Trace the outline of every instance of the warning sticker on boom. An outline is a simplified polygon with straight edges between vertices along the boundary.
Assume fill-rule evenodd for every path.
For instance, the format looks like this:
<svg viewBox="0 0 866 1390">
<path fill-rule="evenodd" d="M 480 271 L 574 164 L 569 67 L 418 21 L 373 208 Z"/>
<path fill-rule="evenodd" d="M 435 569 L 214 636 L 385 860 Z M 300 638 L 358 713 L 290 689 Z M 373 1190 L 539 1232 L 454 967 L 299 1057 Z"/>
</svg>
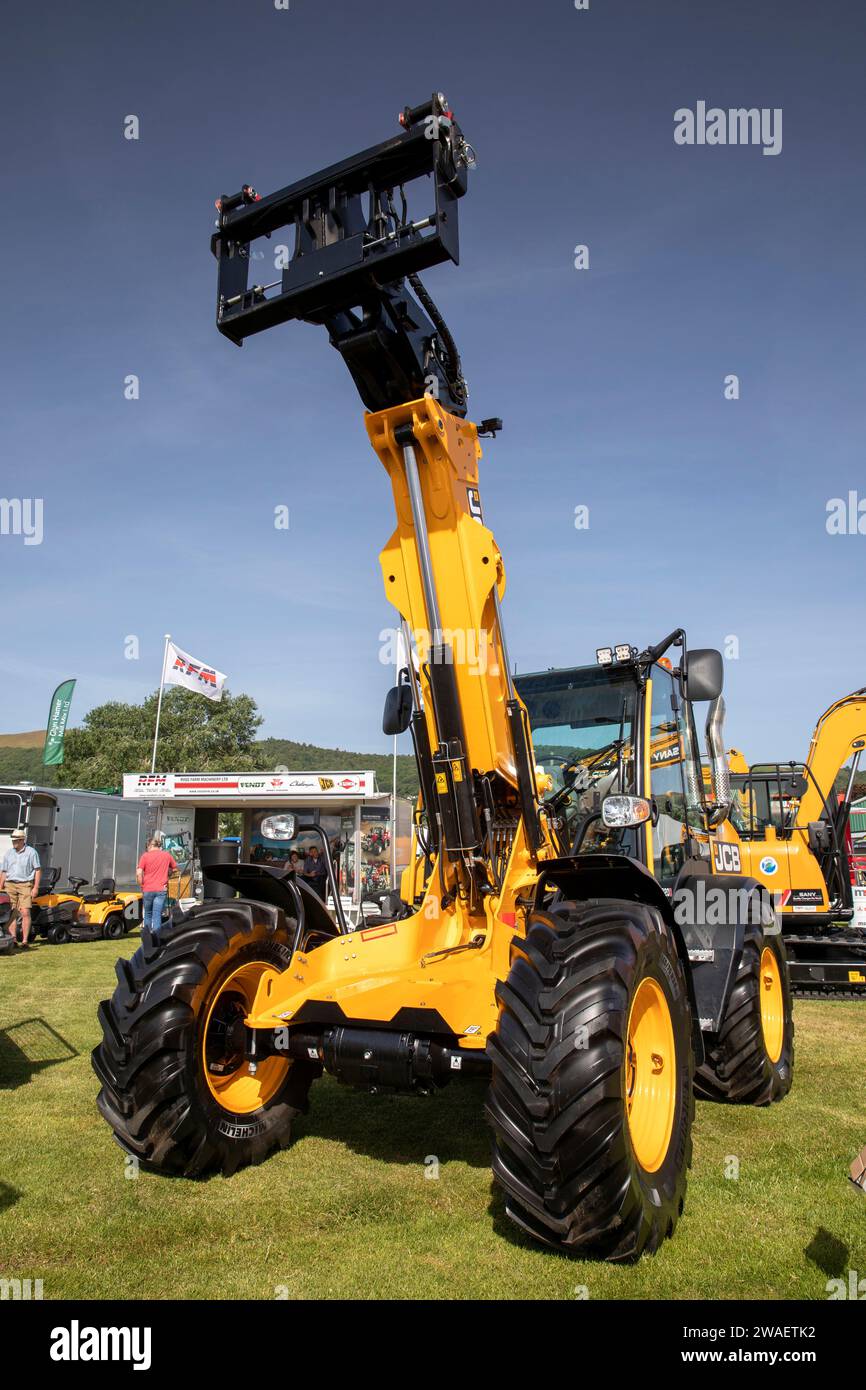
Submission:
<svg viewBox="0 0 866 1390">
<path fill-rule="evenodd" d="M 481 524 L 483 524 L 483 518 L 480 494 L 477 488 L 469 487 L 467 491 L 468 510 L 470 515 Z"/>
</svg>

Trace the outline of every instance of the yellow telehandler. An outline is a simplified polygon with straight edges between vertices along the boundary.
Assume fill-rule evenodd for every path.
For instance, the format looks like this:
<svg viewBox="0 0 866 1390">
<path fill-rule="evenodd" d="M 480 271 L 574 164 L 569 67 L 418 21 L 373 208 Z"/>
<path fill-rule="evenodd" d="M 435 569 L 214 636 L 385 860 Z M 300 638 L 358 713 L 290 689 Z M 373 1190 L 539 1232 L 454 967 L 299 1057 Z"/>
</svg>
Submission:
<svg viewBox="0 0 866 1390">
<path fill-rule="evenodd" d="M 718 651 L 688 649 L 682 630 L 641 652 L 620 648 L 587 677 L 556 674 L 521 699 L 510 674 L 503 624 L 505 565 L 483 515 L 479 490 L 480 436 L 494 436 L 502 421 L 466 419 L 467 390 L 457 347 L 418 273 L 458 255 L 458 204 L 466 190 L 474 155 L 442 94 L 402 113 L 400 134 L 264 198 L 248 185 L 217 203 L 218 329 L 233 342 L 293 318 L 325 326 L 367 406 L 366 433 L 392 485 L 397 524 L 380 555 L 385 592 L 424 655 L 387 695 L 384 732 L 412 731 L 433 863 L 416 908 L 395 900 L 392 916 L 353 931 L 288 871 L 247 863 L 213 869 L 239 896 L 180 913 L 117 966 L 117 988 L 99 1008 L 103 1039 L 93 1054 L 101 1111 L 123 1148 L 154 1170 L 190 1177 L 258 1162 L 291 1140 L 293 1124 L 321 1072 L 374 1094 L 401 1091 L 424 1095 L 466 1077 L 487 1077 L 494 1176 L 511 1221 L 551 1247 L 622 1261 L 654 1249 L 673 1232 L 684 1203 L 696 1083 L 718 1099 L 763 1104 L 783 1096 L 792 1083 L 793 1029 L 786 963 L 765 893 L 753 878 L 737 877 L 712 923 L 706 913 L 707 864 L 675 840 L 674 821 L 706 831 L 725 821 L 728 793 L 720 721 L 723 664 Z M 531 713 L 555 763 L 578 723 L 613 762 L 592 788 L 537 768 L 530 726 Z M 685 739 L 690 750 L 655 814 L 650 747 L 658 727 Z M 294 235 L 294 254 L 274 284 L 249 284 L 253 243 L 287 227 Z M 715 796 L 703 795 L 692 708 L 709 701 Z M 431 201 L 413 217 L 408 205 L 420 179 Z M 576 796 L 582 835 L 570 836 Z"/>
</svg>

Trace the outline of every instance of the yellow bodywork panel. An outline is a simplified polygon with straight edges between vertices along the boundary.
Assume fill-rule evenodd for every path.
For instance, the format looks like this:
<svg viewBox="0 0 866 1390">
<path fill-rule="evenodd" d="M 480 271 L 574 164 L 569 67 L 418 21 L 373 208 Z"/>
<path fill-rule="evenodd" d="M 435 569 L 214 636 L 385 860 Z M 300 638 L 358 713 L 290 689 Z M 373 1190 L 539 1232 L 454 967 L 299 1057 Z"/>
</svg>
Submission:
<svg viewBox="0 0 866 1390">
<path fill-rule="evenodd" d="M 501 898 L 488 897 L 484 912 L 471 915 L 460 900 L 441 908 L 442 887 L 438 869 L 432 874 L 421 909 L 409 917 L 341 935 L 306 954 L 296 954 L 288 971 L 269 970 L 263 975 L 247 1023 L 252 1027 L 273 1029 L 297 1020 L 304 1004 L 314 1002 L 338 1006 L 347 1021 L 390 1023 L 402 1010 L 430 1011 L 429 1031 L 448 1031 L 461 1037 L 462 1045 L 482 1047 L 496 1020 L 495 984 L 508 974 L 511 938 L 523 927 L 516 897 L 531 890 L 537 877 L 520 831 L 514 844 Z"/>
</svg>

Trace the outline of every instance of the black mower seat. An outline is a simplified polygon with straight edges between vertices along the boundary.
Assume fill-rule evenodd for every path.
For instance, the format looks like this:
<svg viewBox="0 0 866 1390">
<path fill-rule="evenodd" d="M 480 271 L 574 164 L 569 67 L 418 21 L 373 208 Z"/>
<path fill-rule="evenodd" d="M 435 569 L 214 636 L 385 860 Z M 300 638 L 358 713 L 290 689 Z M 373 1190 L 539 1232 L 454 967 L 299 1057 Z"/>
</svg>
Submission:
<svg viewBox="0 0 866 1390">
<path fill-rule="evenodd" d="M 112 878 L 102 878 L 91 892 L 82 892 L 80 896 L 85 903 L 98 903 L 108 901 L 115 896 L 116 888 L 116 881 Z"/>
<path fill-rule="evenodd" d="M 62 871 L 60 867 L 52 867 L 42 871 L 39 896 L 47 895 L 53 892 Z"/>
</svg>

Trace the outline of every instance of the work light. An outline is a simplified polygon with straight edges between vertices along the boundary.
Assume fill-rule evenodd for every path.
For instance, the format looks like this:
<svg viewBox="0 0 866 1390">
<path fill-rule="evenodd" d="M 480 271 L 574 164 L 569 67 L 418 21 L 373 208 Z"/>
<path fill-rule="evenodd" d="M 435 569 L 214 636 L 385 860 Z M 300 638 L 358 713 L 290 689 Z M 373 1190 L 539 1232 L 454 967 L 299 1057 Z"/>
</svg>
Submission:
<svg viewBox="0 0 866 1390">
<path fill-rule="evenodd" d="M 596 652 L 597 663 L 602 666 L 607 666 L 613 664 L 613 652 L 611 648 L 599 648 Z"/>
<path fill-rule="evenodd" d="M 646 799 L 629 795 L 608 795 L 602 802 L 602 821 L 609 828 L 620 828 L 636 826 L 646 822 L 652 818 L 652 806 Z"/>
</svg>

